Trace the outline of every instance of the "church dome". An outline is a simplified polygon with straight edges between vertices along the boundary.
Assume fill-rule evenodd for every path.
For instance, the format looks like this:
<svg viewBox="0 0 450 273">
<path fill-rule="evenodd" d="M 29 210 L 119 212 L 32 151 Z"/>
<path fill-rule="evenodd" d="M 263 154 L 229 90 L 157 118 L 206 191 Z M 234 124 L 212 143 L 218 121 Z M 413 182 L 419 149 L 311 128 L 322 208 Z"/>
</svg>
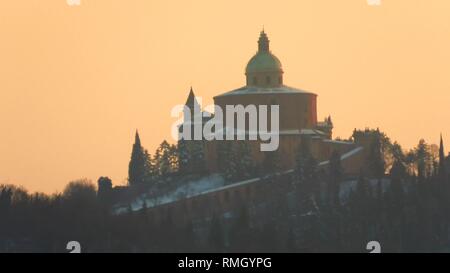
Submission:
<svg viewBox="0 0 450 273">
<path fill-rule="evenodd" d="M 252 86 L 261 86 L 274 87 L 282 85 L 282 76 L 283 72 L 282 65 L 280 61 L 275 55 L 271 53 L 269 46 L 270 42 L 266 34 L 263 29 L 260 35 L 258 43 L 258 52 L 251 58 L 246 67 L 247 85 Z"/>
<path fill-rule="evenodd" d="M 279 59 L 274 55 L 270 52 L 259 52 L 254 56 L 253 56 L 247 65 L 246 69 L 246 73 L 250 73 L 271 72 L 281 72 L 282 70 L 282 65 Z"/>
</svg>

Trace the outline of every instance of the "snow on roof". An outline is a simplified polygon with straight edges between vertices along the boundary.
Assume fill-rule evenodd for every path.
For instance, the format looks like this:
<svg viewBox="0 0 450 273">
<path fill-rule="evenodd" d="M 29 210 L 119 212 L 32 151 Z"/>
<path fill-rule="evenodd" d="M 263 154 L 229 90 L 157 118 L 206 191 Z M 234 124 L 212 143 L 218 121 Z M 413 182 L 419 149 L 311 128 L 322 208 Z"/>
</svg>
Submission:
<svg viewBox="0 0 450 273">
<path fill-rule="evenodd" d="M 360 152 L 365 148 L 362 147 L 358 147 L 346 153 L 341 156 L 341 160 L 344 160 L 349 158 L 354 155 L 359 153 Z M 318 165 L 320 166 L 324 166 L 329 164 L 330 163 L 328 159 L 327 161 L 320 162 Z"/>
<path fill-rule="evenodd" d="M 284 85 L 283 85 L 279 87 L 265 87 L 249 86 L 245 86 L 238 89 L 233 90 L 217 96 L 216 97 L 228 96 L 233 95 L 238 95 L 259 94 L 281 94 L 279 93 L 286 94 L 310 94 L 314 95 L 316 94 L 310 92 L 295 88 Z"/>
<path fill-rule="evenodd" d="M 362 147 L 358 147 L 341 156 L 341 160 L 344 160 L 351 157 L 352 156 L 360 152 L 365 148 Z"/>
<path fill-rule="evenodd" d="M 350 141 L 346 141 L 332 140 L 327 140 L 329 139 L 323 141 L 325 142 L 337 144 L 349 145 L 353 145 L 354 143 Z"/>
<path fill-rule="evenodd" d="M 302 129 L 300 132 L 300 134 L 305 135 L 325 135 L 325 133 L 320 130 L 314 129 Z"/>
<path fill-rule="evenodd" d="M 256 131 L 242 130 L 235 128 L 234 131 L 234 135 L 250 135 L 263 136 L 284 135 L 311 135 L 315 136 L 320 135 L 325 135 L 325 133 L 319 130 L 315 129 L 302 129 L 300 130 L 296 129 L 288 130 L 272 131 L 266 132 L 262 131 L 260 132 Z M 231 130 L 231 128 L 229 127 L 219 129 L 212 135 L 219 134 L 225 134 Z"/>
</svg>

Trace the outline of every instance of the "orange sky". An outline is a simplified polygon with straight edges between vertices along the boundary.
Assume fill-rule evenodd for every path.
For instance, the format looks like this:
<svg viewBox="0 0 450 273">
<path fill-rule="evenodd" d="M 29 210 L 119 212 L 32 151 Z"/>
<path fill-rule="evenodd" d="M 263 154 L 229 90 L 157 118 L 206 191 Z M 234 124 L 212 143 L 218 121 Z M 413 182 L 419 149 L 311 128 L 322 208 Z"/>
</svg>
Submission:
<svg viewBox="0 0 450 273">
<path fill-rule="evenodd" d="M 263 24 L 271 41 L 271 49 L 283 63 L 286 84 L 318 93 L 319 118 L 332 114 L 336 136 L 349 137 L 354 128 L 379 127 L 407 147 L 412 147 L 421 137 L 436 144 L 441 130 L 450 143 L 450 0 L 382 0 L 382 6 L 368 6 L 366 0 L 294 0 L 290 1 L 236 0 L 81 0 L 81 6 L 68 6 L 65 0 L 13 0 L 0 3 L 0 182 L 20 184 L 33 191 L 51 192 L 62 189 L 69 180 L 85 177 L 95 180 L 100 176 L 110 176 L 117 185 L 125 182 L 135 128 L 139 128 L 143 144 L 152 151 L 165 138 L 170 138 L 171 107 L 185 101 L 190 85 L 206 103 L 212 103 L 212 96 L 244 85 L 244 67 L 256 50 L 256 42 Z"/>
</svg>

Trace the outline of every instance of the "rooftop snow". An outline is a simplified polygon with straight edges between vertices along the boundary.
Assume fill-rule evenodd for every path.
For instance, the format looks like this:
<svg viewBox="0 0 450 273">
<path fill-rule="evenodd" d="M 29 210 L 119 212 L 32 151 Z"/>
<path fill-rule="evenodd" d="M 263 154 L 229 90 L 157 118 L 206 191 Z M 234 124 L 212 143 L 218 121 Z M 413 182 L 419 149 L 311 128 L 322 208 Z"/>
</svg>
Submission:
<svg viewBox="0 0 450 273">
<path fill-rule="evenodd" d="M 233 95 L 238 95 L 259 94 L 310 94 L 314 95 L 316 94 L 310 92 L 283 85 L 279 87 L 267 87 L 245 86 L 238 89 L 233 90 L 217 96 L 216 97 L 228 96 Z"/>
<path fill-rule="evenodd" d="M 358 147 L 346 153 L 341 156 L 341 160 L 344 160 L 354 155 L 359 153 L 360 152 L 365 148 L 361 147 Z M 318 163 L 320 164 L 319 165 L 319 166 L 323 166 L 328 164 L 330 163 L 329 160 Z"/>
<path fill-rule="evenodd" d="M 330 140 L 324 140 L 324 142 L 339 144 L 348 145 L 353 145 L 354 143 L 350 141 L 346 141 Z"/>
<path fill-rule="evenodd" d="M 315 135 L 313 136 L 321 135 L 325 135 L 325 133 L 319 130 L 315 129 L 303 129 L 299 130 L 297 129 L 289 130 L 271 131 L 267 132 L 261 131 L 257 131 L 241 130 L 237 128 L 234 128 L 234 134 L 232 135 L 241 135 L 264 136 L 285 135 Z M 219 134 L 224 134 L 224 136 L 227 132 L 231 133 L 231 128 L 227 127 L 217 130 L 218 131 L 212 134 L 214 135 Z"/>
</svg>

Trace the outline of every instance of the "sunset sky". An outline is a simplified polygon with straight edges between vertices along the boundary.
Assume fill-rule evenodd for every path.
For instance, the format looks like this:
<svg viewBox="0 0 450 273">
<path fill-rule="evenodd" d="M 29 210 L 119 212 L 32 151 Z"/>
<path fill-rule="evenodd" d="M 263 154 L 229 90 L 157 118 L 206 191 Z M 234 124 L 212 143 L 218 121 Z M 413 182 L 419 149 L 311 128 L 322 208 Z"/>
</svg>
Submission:
<svg viewBox="0 0 450 273">
<path fill-rule="evenodd" d="M 247 62 L 257 50 L 256 42 L 263 25 L 271 41 L 271 49 L 283 63 L 285 84 L 317 93 L 319 119 L 331 114 L 335 125 L 334 135 L 348 138 L 354 128 L 378 127 L 407 148 L 413 147 L 421 137 L 432 143 L 438 143 L 440 131 L 450 145 L 450 0 L 382 0 L 381 6 L 369 6 L 366 0 L 302 0 L 282 1 L 246 0 L 176 0 L 81 0 L 81 6 L 69 6 L 65 0 L 10 0 L 0 2 L 0 183 L 21 184 L 31 191 L 55 192 L 61 190 L 69 181 L 85 177 L 95 181 L 100 176 L 110 176 L 116 185 L 125 183 L 135 129 L 139 129 L 143 145 L 152 152 L 163 139 L 169 139 L 173 118 L 169 115 L 172 107 L 185 101 L 191 85 L 206 104 L 211 104 L 213 96 L 245 85 L 244 70 Z"/>
</svg>

